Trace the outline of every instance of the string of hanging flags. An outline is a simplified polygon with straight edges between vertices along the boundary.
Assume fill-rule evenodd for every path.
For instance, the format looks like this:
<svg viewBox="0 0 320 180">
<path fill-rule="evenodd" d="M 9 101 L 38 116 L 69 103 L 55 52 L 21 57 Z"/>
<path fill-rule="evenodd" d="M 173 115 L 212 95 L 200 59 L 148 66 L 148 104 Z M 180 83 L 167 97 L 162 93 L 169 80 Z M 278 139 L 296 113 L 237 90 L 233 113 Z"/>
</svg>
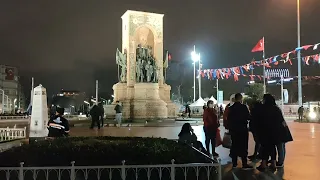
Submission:
<svg viewBox="0 0 320 180">
<path fill-rule="evenodd" d="M 277 65 L 280 63 L 278 62 L 288 63 L 292 66 L 292 60 L 298 58 L 294 56 L 298 51 L 307 50 L 311 50 L 316 51 L 320 48 L 320 43 L 316 43 L 318 44 L 311 45 L 307 45 L 296 48 L 293 50 L 289 52 L 274 56 L 261 60 L 257 61 L 253 61 L 247 64 L 242 65 L 228 68 L 210 69 L 198 70 L 198 76 L 199 74 L 202 78 L 211 79 L 209 80 L 216 79 L 228 79 L 232 77 L 235 81 L 239 81 L 239 76 L 255 76 L 259 78 L 259 79 L 263 78 L 263 76 L 257 75 L 249 75 L 245 74 L 248 73 L 252 70 L 253 70 L 255 66 L 264 66 L 267 68 L 271 68 L 271 65 Z M 317 53 L 309 56 L 305 56 L 301 58 L 303 62 L 307 65 L 310 65 L 310 62 L 316 63 L 320 65 L 320 52 Z"/>
<path fill-rule="evenodd" d="M 261 75 L 245 75 L 242 77 L 247 78 L 249 78 L 249 81 L 262 81 L 263 79 L 262 80 L 263 76 Z M 302 76 L 302 79 L 305 80 L 319 80 L 320 78 L 320 76 Z M 285 81 L 287 79 L 290 79 L 290 81 L 299 78 L 296 76 L 288 76 L 290 77 L 285 77 Z M 268 77 L 266 78 L 269 80 L 273 80 L 276 78 Z"/>
</svg>

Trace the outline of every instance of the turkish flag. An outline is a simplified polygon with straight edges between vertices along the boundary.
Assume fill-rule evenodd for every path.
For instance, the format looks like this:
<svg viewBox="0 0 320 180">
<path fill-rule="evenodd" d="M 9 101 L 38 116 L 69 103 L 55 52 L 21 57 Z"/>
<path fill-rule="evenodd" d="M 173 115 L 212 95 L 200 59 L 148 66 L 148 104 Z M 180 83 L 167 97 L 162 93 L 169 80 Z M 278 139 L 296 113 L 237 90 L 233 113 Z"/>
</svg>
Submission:
<svg viewBox="0 0 320 180">
<path fill-rule="evenodd" d="M 171 55 L 172 54 L 168 53 L 168 61 L 172 60 L 171 59 Z"/>
<path fill-rule="evenodd" d="M 257 52 L 264 51 L 264 37 L 260 40 L 259 41 L 256 45 L 252 50 L 252 52 Z"/>
<path fill-rule="evenodd" d="M 5 79 L 8 80 L 14 80 L 14 69 L 12 68 L 6 68 L 5 71 L 6 75 Z"/>
</svg>

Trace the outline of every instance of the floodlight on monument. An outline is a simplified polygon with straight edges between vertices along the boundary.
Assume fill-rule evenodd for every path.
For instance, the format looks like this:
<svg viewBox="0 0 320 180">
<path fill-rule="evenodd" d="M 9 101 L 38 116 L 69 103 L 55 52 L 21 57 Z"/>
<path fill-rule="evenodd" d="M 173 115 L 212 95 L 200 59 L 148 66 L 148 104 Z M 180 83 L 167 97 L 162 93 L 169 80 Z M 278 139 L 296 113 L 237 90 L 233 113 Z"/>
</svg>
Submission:
<svg viewBox="0 0 320 180">
<path fill-rule="evenodd" d="M 196 62 L 200 60 L 200 55 L 198 54 L 194 51 L 191 52 L 191 57 L 194 62 Z"/>
</svg>

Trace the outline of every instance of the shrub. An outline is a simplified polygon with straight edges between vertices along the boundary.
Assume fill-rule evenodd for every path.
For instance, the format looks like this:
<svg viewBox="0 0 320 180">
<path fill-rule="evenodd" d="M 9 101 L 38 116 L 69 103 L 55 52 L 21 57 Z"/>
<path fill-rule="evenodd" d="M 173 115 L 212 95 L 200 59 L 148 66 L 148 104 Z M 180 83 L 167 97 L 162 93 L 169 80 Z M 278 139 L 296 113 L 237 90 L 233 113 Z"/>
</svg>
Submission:
<svg viewBox="0 0 320 180">
<path fill-rule="evenodd" d="M 170 164 L 172 159 L 175 159 L 175 163 L 179 164 L 188 163 L 192 163 L 209 162 L 206 158 L 186 145 L 170 140 L 159 138 L 106 137 L 71 137 L 52 140 L 39 141 L 33 144 L 24 145 L 10 149 L 0 154 L 0 166 L 5 167 L 18 166 L 20 162 L 24 162 L 26 166 L 70 166 L 70 161 L 75 161 L 77 166 L 92 166 L 115 165 L 120 165 L 123 160 L 125 160 L 127 165 L 156 164 Z"/>
</svg>

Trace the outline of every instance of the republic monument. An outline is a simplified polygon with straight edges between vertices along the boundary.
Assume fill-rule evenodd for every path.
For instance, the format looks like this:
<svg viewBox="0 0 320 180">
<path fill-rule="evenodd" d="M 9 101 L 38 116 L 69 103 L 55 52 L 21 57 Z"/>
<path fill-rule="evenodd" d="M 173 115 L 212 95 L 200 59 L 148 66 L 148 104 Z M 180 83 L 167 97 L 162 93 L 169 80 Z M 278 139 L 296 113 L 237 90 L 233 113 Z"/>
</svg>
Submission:
<svg viewBox="0 0 320 180">
<path fill-rule="evenodd" d="M 114 101 L 120 101 L 123 105 L 123 115 L 124 119 L 163 119 L 177 116 L 176 115 L 176 105 L 170 101 L 170 93 L 171 87 L 165 83 L 164 74 L 164 65 L 165 61 L 163 49 L 163 14 L 159 14 L 127 10 L 122 17 L 122 49 L 116 51 L 116 61 L 118 65 L 118 70 L 119 82 L 113 86 L 114 94 Z"/>
</svg>

